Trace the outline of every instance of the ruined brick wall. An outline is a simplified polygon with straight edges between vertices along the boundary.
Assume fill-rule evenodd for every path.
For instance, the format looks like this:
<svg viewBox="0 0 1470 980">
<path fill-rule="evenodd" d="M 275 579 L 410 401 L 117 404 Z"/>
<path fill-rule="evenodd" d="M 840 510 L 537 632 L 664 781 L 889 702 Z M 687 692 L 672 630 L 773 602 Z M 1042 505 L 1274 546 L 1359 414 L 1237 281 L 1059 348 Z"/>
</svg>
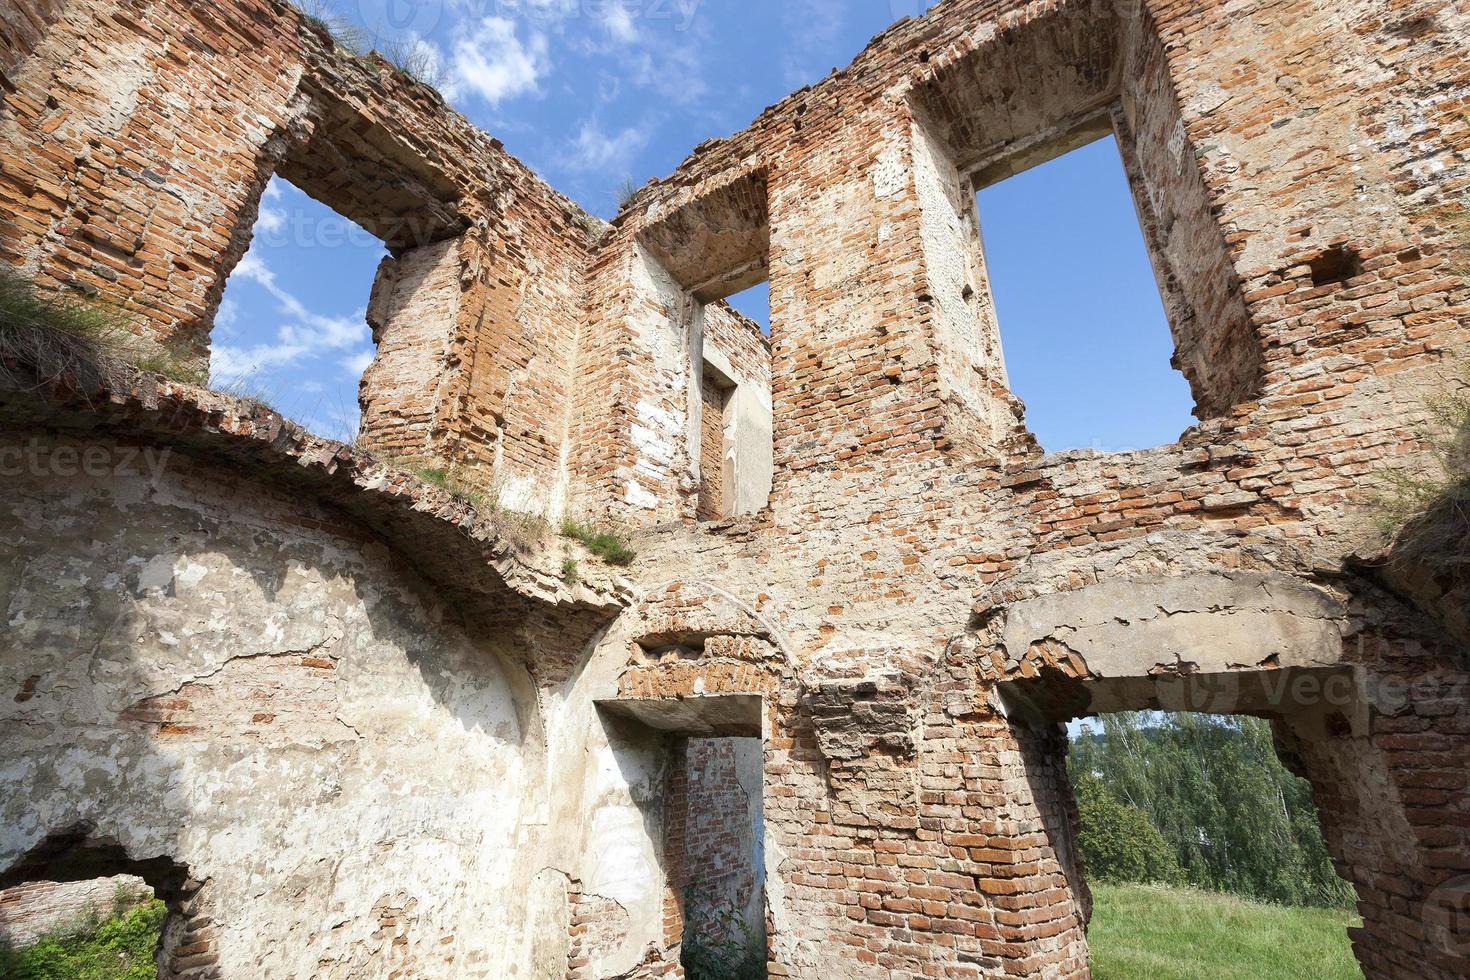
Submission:
<svg viewBox="0 0 1470 980">
<path fill-rule="evenodd" d="M 129 910 L 152 899 L 152 892 L 141 879 L 131 876 L 115 876 L 87 881 L 66 882 L 44 881 L 29 882 L 0 890 L 0 941 L 15 946 L 27 945 L 42 937 L 68 928 L 93 917 L 104 919 Z"/>
<path fill-rule="evenodd" d="M 764 940 L 764 887 L 763 822 L 761 818 L 762 747 L 758 739 L 690 739 L 686 750 L 684 786 L 686 812 L 682 834 L 685 887 L 685 932 L 716 942 L 744 938 L 732 920 L 738 919 L 753 937 Z"/>
<path fill-rule="evenodd" d="M 293 491 L 280 477 L 318 463 L 286 462 L 271 482 L 208 455 L 129 446 L 95 432 L 80 440 L 53 433 L 0 446 L 7 468 L 26 445 L 35 447 L 0 508 L 7 548 L 0 564 L 7 670 L 15 685 L 4 699 L 5 812 L 0 820 L 0 887 L 74 869 L 58 866 L 103 846 L 159 890 L 171 909 L 169 977 L 258 975 L 335 969 L 366 978 L 407 970 L 425 975 L 523 976 L 545 917 L 565 936 L 565 906 L 527 903 L 523 885 L 544 868 L 567 863 L 552 852 L 585 839 L 575 806 L 562 816 L 546 778 L 527 640 L 490 619 L 518 602 L 512 588 L 488 603 L 473 627 L 455 610 L 389 551 L 370 523 Z M 313 937 L 310 941 L 257 943 L 264 935 Z M 67 460 L 106 460 L 72 475 Z M 340 926 L 319 932 L 323 911 Z"/>
<path fill-rule="evenodd" d="M 945 77 L 953 64 L 1027 54 L 1027 30 L 1056 30 L 1051 7 L 949 3 L 880 37 L 849 69 L 767 111 L 747 133 L 702 148 L 675 176 L 643 193 L 616 228 L 633 239 L 643 215 L 697 207 L 735 174 L 761 169 L 769 186 L 777 484 L 769 520 L 653 548 L 649 566 L 711 580 L 780 617 L 806 673 L 829 661 L 889 662 L 903 651 L 946 651 L 972 612 L 1110 579 L 1192 567 L 1333 569 L 1368 537 L 1374 472 L 1412 459 L 1425 397 L 1455 383 L 1453 363 L 1468 350 L 1463 184 L 1466 125 L 1453 117 L 1467 84 L 1448 48 L 1465 15 L 1443 3 L 1392 13 L 1372 5 L 1258 4 L 1246 28 L 1216 5 L 1157 5 L 1116 35 L 1128 41 L 1120 130 L 1154 249 L 1184 368 L 1209 419 L 1177 444 L 1130 454 L 1067 453 L 1043 458 L 1022 441 L 991 459 L 945 448 L 944 354 L 921 339 L 928 272 L 906 248 L 923 237 L 923 199 L 905 184 L 904 129 L 887 124 L 904 108 L 876 93 Z M 810 779 L 804 766 L 768 768 L 773 829 L 843 870 L 783 892 L 793 925 L 772 940 L 786 963 L 816 967 L 803 942 L 859 949 L 873 970 L 965 969 L 1021 974 L 1081 971 L 1085 889 L 1069 851 L 1067 794 L 1051 734 L 997 718 L 968 651 L 956 649 L 950 693 L 935 688 L 915 705 L 916 757 L 827 767 L 857 779 L 847 788 Z M 1361 956 L 1379 976 L 1462 968 L 1441 944 L 1426 967 L 1405 937 L 1422 931 L 1428 892 L 1453 881 L 1467 843 L 1452 825 L 1467 801 L 1441 766 L 1464 740 L 1463 663 L 1448 645 L 1410 630 L 1369 582 L 1352 588 L 1383 622 L 1350 643 L 1365 681 L 1439 692 L 1440 705 L 1422 714 L 1400 703 L 1375 704 L 1349 737 L 1337 722 L 1301 720 L 1321 750 L 1312 776 L 1344 875 L 1375 892 Z M 1422 840 L 1406 852 L 1374 843 L 1367 825 L 1391 819 L 1396 834 Z M 1366 70 L 1382 85 L 1363 106 L 1349 91 Z M 799 713 L 781 718 L 782 732 L 803 746 L 808 723 Z M 1336 278 L 1327 259 L 1342 245 L 1356 256 Z M 858 879 L 881 893 L 858 901 L 845 886 Z M 1354 832 L 1351 815 L 1393 799 Z M 961 868 L 943 866 L 955 846 L 969 853 Z M 1410 913 L 1390 911 L 1395 896 L 1413 894 Z M 893 798 L 923 801 L 888 813 L 881 804 Z M 890 868 L 929 869 L 922 883 Z M 1072 31 L 1096 13 L 1072 12 Z"/>
<path fill-rule="evenodd" d="M 193 0 L 120 0 L 114 2 L 24 6 L 10 14 L 0 135 L 8 151 L 0 175 L 0 256 L 9 268 L 45 288 L 78 290 L 118 305 L 142 335 L 200 367 L 207 366 L 208 335 L 226 280 L 245 249 L 265 183 L 275 172 L 384 240 L 395 256 L 375 332 L 395 343 L 410 335 L 432 347 L 440 382 L 428 405 L 418 396 L 419 359 L 384 358 L 366 391 L 368 441 L 391 454 L 429 455 L 462 464 L 469 482 L 505 490 L 513 507 L 548 512 L 564 508 L 567 488 L 562 472 L 569 376 L 581 324 L 582 272 L 597 224 L 449 108 L 433 89 L 414 83 L 382 60 L 345 53 L 287 3 L 268 0 L 216 4 Z M 412 250 L 459 238 L 456 261 L 446 261 L 433 285 L 417 281 Z M 421 285 L 433 295 L 411 295 Z"/>
<path fill-rule="evenodd" d="M 229 7 L 184 3 L 165 13 L 157 3 L 117 2 L 26 5 L 21 12 L 30 29 L 20 50 L 7 54 L 0 134 L 7 151 L 0 183 L 0 204 L 7 217 L 0 238 L 0 260 L 46 288 L 74 288 L 113 301 L 149 336 L 198 356 L 227 274 L 240 253 L 236 237 L 254 218 L 254 204 L 268 174 L 257 162 L 276 128 L 286 128 L 288 99 L 301 74 L 300 46 L 285 32 L 274 30 L 264 2 Z M 205 35 L 223 58 L 166 57 L 166 35 L 181 49 L 198 51 Z"/>
<path fill-rule="evenodd" d="M 0 63 L 5 69 L 9 69 L 34 48 L 64 4 L 64 0 L 17 0 L 0 11 Z"/>
<path fill-rule="evenodd" d="M 725 456 L 725 411 L 728 389 L 719 384 L 711 373 L 706 373 L 701 382 L 699 414 L 700 436 L 700 450 L 699 469 L 701 476 L 698 493 L 697 516 L 702 520 L 717 520 L 725 514 L 725 488 L 723 471 Z"/>
<path fill-rule="evenodd" d="M 377 350 L 361 381 L 362 447 L 390 458 L 432 460 L 436 455 L 436 438 L 442 435 L 438 426 L 445 410 L 446 385 L 453 377 L 450 364 L 460 309 L 460 241 L 452 240 L 421 247 L 381 263 L 366 314 Z"/>
<path fill-rule="evenodd" d="M 490 904 L 468 884 L 402 880 L 397 870 L 445 866 L 434 844 L 394 840 L 391 889 L 360 868 L 342 885 L 344 930 L 408 948 L 413 970 L 449 971 L 430 941 L 581 931 L 566 958 L 576 977 L 659 977 L 675 971 L 685 918 L 675 893 L 688 868 L 670 848 L 669 738 L 706 737 L 732 717 L 762 732 L 772 971 L 791 976 L 1005 976 L 1085 976 L 1087 898 L 1058 720 L 1092 710 L 1166 706 L 1270 716 L 1315 791 L 1331 853 L 1360 896 L 1359 960 L 1371 977 L 1462 977 L 1468 969 L 1449 912 L 1464 900 L 1470 688 L 1454 586 L 1374 571 L 1371 496 L 1385 466 L 1423 464 L 1423 406 L 1470 353 L 1464 38 L 1470 17 L 1453 2 L 1094 3 L 948 0 L 879 36 L 850 66 L 764 112 L 744 133 L 707 144 L 605 228 L 586 220 L 420 90 L 328 53 L 308 53 L 301 117 L 281 111 L 280 171 L 382 230 L 395 207 L 420 204 L 459 247 L 457 299 L 447 259 L 424 293 L 375 304 L 386 354 L 368 392 L 414 391 L 417 400 L 373 409 L 386 439 L 429 443 L 544 500 L 534 483 L 558 461 L 573 508 L 643 529 L 619 596 L 641 598 L 608 626 L 588 589 L 558 580 L 555 548 L 523 575 L 537 598 L 497 585 L 504 551 L 455 558 L 463 509 L 424 502 L 412 535 L 362 505 L 381 475 L 331 494 L 330 507 L 257 520 L 355 540 L 376 535 L 435 575 L 435 587 L 494 626 L 474 635 L 513 638 L 528 690 L 490 725 L 437 728 L 458 765 L 446 794 L 486 792 L 462 761 L 484 757 L 496 809 L 519 800 L 513 860 L 473 879 L 520 882 L 559 872 L 576 898 L 537 904 L 531 924 L 482 920 Z M 1138 452 L 1041 454 L 1007 385 L 966 182 L 1018 169 L 1107 129 L 1118 135 L 1200 421 L 1176 443 Z M 237 771 L 235 729 L 285 741 L 352 737 L 317 707 L 383 673 L 418 703 L 483 704 L 455 686 L 483 675 L 483 649 L 449 663 L 369 650 L 328 667 L 292 661 L 286 711 L 240 712 L 270 666 L 232 659 L 216 678 L 179 668 L 152 687 L 139 752 L 189 751 L 190 767 L 157 787 L 214 785 L 205 774 Z M 697 523 L 697 312 L 723 354 L 716 300 L 769 276 L 772 300 L 770 356 L 776 478 L 768 509 L 733 521 Z M 76 5 L 7 76 L 5 181 L 22 230 L 5 234 L 39 273 L 80 253 L 50 186 L 44 90 L 85 34 Z M 387 118 L 419 188 L 356 199 L 330 176 L 344 145 L 381 175 L 385 148 L 348 142 L 354 123 Z M 37 598 L 17 651 L 70 664 L 79 628 L 59 600 Z M 481 189 L 458 182 L 448 157 L 486 158 L 516 224 L 458 227 Z M 49 499 L 39 487 L 13 503 L 26 564 L 77 550 L 30 516 Z M 115 634 L 99 669 L 183 654 L 160 639 L 185 627 L 164 615 L 156 633 Z M 174 553 L 155 535 L 80 561 L 91 582 Z M 299 594 L 300 543 L 249 564 L 288 603 Z M 171 494 L 136 505 L 163 528 L 195 526 L 169 509 L 215 477 L 200 466 Z M 226 412 L 215 440 L 292 441 L 287 428 Z M 261 476 L 258 493 L 304 509 L 326 488 L 285 483 L 288 466 Z M 370 827 L 402 801 L 357 794 L 339 826 Z M 153 200 L 133 183 L 88 190 L 99 214 Z M 433 812 L 459 855 L 494 849 L 461 838 L 463 805 Z M 138 407 L 109 409 L 114 427 L 158 438 L 159 423 Z M 402 630 L 345 614 L 341 646 Z M 204 288 L 187 278 L 139 301 L 162 310 Z M 69 696 L 27 666 L 36 700 L 61 713 Z M 1295 687 L 1324 673 L 1353 680 L 1344 699 Z M 378 578 L 349 590 L 410 592 L 361 545 Z M 317 838 L 279 831 L 276 849 L 316 860 Z M 239 898 L 232 867 L 211 879 L 208 903 Z M 91 34 L 133 45 L 138 29 L 113 16 Z M 389 970 L 381 945 L 351 961 L 364 976 Z M 462 646 L 414 626 L 411 650 Z M 397 768 L 428 780 L 450 778 L 411 754 Z M 308 927 L 281 920 L 251 933 L 302 936 Z M 69 96 L 95 121 L 107 115 L 86 93 Z M 190 838 L 189 862 L 223 860 Z M 413 375 L 437 370 L 432 404 Z M 501 963 L 486 951 L 473 968 L 491 976 Z M 396 750 L 362 749 L 368 770 Z M 423 723 L 381 731 L 387 746 Z M 236 932 L 219 955 L 248 955 Z M 505 745 L 478 741 L 504 724 Z"/>
<path fill-rule="evenodd" d="M 706 305 L 703 323 L 703 337 L 705 349 L 717 352 L 728 366 L 733 380 L 769 390 L 770 380 L 769 339 L 762 333 L 759 325 L 724 303 Z"/>
</svg>

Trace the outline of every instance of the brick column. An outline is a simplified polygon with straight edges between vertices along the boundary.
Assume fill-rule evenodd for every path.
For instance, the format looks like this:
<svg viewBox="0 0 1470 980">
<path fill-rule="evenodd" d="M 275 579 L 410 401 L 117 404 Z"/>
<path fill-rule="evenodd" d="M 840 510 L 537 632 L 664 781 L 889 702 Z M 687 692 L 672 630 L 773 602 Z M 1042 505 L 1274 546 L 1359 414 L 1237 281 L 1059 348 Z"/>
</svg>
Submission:
<svg viewBox="0 0 1470 980">
<path fill-rule="evenodd" d="M 896 115 L 865 140 L 848 131 L 811 135 L 802 158 L 786 162 L 770 179 L 771 251 L 772 386 L 777 496 L 803 474 L 829 472 L 881 452 L 911 458 L 935 453 L 945 445 L 944 382 L 936 346 L 935 306 L 926 270 L 922 205 L 915 184 L 913 127 L 906 107 L 898 106 Z"/>
<path fill-rule="evenodd" d="M 683 976 L 683 969 L 677 962 L 686 924 L 685 905 L 685 889 L 689 879 L 687 866 L 688 790 L 687 760 L 689 739 L 683 736 L 670 739 L 668 785 L 664 810 L 664 944 L 670 959 L 676 962 L 671 976 Z"/>
</svg>

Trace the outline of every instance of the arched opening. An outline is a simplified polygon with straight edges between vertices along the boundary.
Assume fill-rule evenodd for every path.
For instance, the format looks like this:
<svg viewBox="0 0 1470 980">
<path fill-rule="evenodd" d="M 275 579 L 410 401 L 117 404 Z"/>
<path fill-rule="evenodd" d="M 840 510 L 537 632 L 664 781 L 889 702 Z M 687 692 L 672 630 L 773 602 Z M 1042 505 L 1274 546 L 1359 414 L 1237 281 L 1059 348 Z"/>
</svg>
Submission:
<svg viewBox="0 0 1470 980">
<path fill-rule="evenodd" d="M 1092 901 L 1088 940 L 1092 966 L 1099 976 L 1159 975 L 1196 976 L 1224 973 L 1262 978 L 1302 974 L 1343 980 L 1360 975 L 1347 930 L 1361 925 L 1352 888 L 1337 874 L 1329 854 L 1311 784 L 1282 761 L 1283 745 L 1275 738 L 1270 721 L 1249 716 L 1145 711 L 1097 715 L 1069 724 L 1068 774 L 1078 815 L 1077 851 Z"/>
<path fill-rule="evenodd" d="M 157 936 L 151 957 L 159 980 L 199 980 L 210 975 L 217 960 L 211 919 L 205 912 L 204 883 L 193 879 L 184 865 L 166 857 L 133 858 L 119 842 L 96 834 L 95 827 L 78 825 L 50 834 L 0 875 L 0 896 L 47 896 L 49 901 L 86 901 L 112 889 L 113 911 L 126 914 L 131 910 L 123 909 L 123 888 L 131 892 L 128 903 L 157 900 L 164 905 L 163 916 L 140 916 L 131 924 L 134 929 L 156 926 Z"/>
<path fill-rule="evenodd" d="M 1456 742 L 1432 729 L 1436 711 L 1450 711 L 1460 672 L 1428 670 L 1436 650 L 1407 635 L 1365 629 L 1352 617 L 1345 590 L 1280 572 L 1215 571 L 1103 581 L 1067 592 L 1038 594 L 986 608 L 979 629 L 992 646 L 984 672 L 995 684 L 988 701 L 1014 742 L 1019 763 L 1011 789 L 1029 808 L 1049 844 L 1036 867 L 1057 886 L 1025 896 L 1019 906 L 1053 916 L 1065 954 L 1080 959 L 1086 952 L 1084 929 L 1094 908 L 1080 851 L 1076 790 L 1067 768 L 1069 724 L 1118 712 L 1187 712 L 1195 715 L 1246 716 L 1269 723 L 1273 751 L 1294 774 L 1307 780 L 1332 868 L 1353 887 L 1362 927 L 1342 923 L 1358 962 L 1369 975 L 1400 975 L 1409 962 L 1396 945 L 1408 927 L 1429 935 L 1417 976 L 1460 976 L 1453 940 L 1436 935 L 1438 900 L 1463 856 L 1443 830 L 1452 790 L 1463 783 L 1460 758 L 1449 755 Z M 1399 673 L 1383 669 L 1385 651 L 1416 668 Z M 1426 758 L 1442 768 L 1423 773 Z M 1220 959 L 1239 951 L 1233 942 Z"/>
</svg>

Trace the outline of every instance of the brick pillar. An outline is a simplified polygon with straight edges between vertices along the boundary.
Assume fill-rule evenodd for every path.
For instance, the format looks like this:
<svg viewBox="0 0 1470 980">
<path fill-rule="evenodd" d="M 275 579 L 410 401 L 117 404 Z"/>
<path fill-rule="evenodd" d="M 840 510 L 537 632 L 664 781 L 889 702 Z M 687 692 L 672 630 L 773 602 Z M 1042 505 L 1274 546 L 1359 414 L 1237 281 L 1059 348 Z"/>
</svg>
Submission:
<svg viewBox="0 0 1470 980">
<path fill-rule="evenodd" d="M 697 494 L 691 450 L 698 442 L 697 430 L 690 432 L 690 421 L 697 423 L 699 401 L 694 358 L 699 354 L 697 304 L 650 251 L 635 241 L 623 239 L 600 255 L 590 275 L 587 344 L 578 354 L 576 393 L 575 466 L 583 506 L 596 506 L 615 520 L 644 523 L 694 518 Z"/>
<path fill-rule="evenodd" d="M 377 275 L 367 313 L 377 351 L 360 384 L 362 419 L 359 443 L 363 448 L 390 458 L 443 459 L 445 451 L 443 421 L 446 410 L 445 396 L 455 388 L 450 362 L 457 337 L 461 307 L 461 239 L 453 239 L 409 250 L 397 258 L 384 258 Z"/>
<path fill-rule="evenodd" d="M 935 453 L 945 442 L 939 367 L 933 346 L 932 301 L 925 276 L 921 210 L 913 179 L 912 128 L 901 111 L 865 144 L 843 132 L 837 152 L 824 152 L 839 135 L 813 133 L 805 158 L 788 163 L 770 179 L 771 255 L 772 384 L 776 498 L 804 474 L 820 474 L 851 466 L 855 460 L 878 453 L 918 456 Z"/>
<path fill-rule="evenodd" d="M 668 959 L 676 965 L 671 976 L 683 976 L 683 969 L 677 963 L 685 928 L 685 889 L 689 880 L 689 870 L 686 865 L 688 817 L 688 776 L 687 771 L 688 737 L 671 738 L 668 761 L 669 769 L 664 814 L 664 943 Z"/>
</svg>

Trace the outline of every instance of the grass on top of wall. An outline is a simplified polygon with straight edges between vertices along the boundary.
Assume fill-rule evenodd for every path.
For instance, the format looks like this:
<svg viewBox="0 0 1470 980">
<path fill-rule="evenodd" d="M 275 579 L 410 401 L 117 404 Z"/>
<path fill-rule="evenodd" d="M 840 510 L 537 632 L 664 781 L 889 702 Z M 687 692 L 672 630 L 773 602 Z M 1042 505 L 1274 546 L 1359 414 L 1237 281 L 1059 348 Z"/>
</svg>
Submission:
<svg viewBox="0 0 1470 980">
<path fill-rule="evenodd" d="M 610 564 L 620 566 L 629 566 L 638 556 L 615 532 L 604 530 L 595 530 L 572 521 L 566 521 L 563 526 L 562 532 L 565 537 L 578 541 L 597 557 Z"/>
<path fill-rule="evenodd" d="M 126 377 L 125 366 L 153 372 L 175 381 L 201 385 L 208 380 L 203 374 L 186 366 L 181 356 L 146 346 L 129 328 L 123 314 L 107 305 L 75 295 L 42 293 L 32 282 L 10 273 L 0 273 L 0 376 L 19 384 L 66 380 L 83 389 L 120 384 Z"/>
<path fill-rule="evenodd" d="M 155 899 L 121 914 L 105 919 L 88 915 L 71 926 L 21 948 L 0 944 L 0 976 L 8 980 L 153 980 L 158 975 L 154 957 L 166 913 L 164 902 Z"/>
<path fill-rule="evenodd" d="M 1464 369 L 1459 388 L 1444 393 L 1427 403 L 1428 421 L 1421 432 L 1432 458 L 1429 468 L 1421 470 L 1391 469 L 1385 473 L 1387 488 L 1379 500 L 1380 524 L 1392 539 L 1390 560 L 1399 564 L 1424 566 L 1435 573 L 1464 573 L 1470 569 L 1470 369 Z"/>
<path fill-rule="evenodd" d="M 1342 910 L 1290 907 L 1254 902 L 1227 895 L 1165 886 L 1094 884 L 1094 913 L 1088 930 L 1094 980 L 1294 980 L 1361 980 L 1362 974 L 1353 955 L 1346 929 L 1361 923 L 1356 914 Z"/>
<path fill-rule="evenodd" d="M 387 459 L 386 462 L 412 473 L 425 482 L 444 491 L 456 502 L 473 508 L 479 516 L 491 522 L 504 540 L 520 551 L 529 550 L 542 541 L 549 532 L 548 524 L 538 516 L 504 508 L 499 503 L 499 493 L 494 490 L 486 492 L 476 488 L 463 476 L 460 468 L 411 459 Z"/>
</svg>

